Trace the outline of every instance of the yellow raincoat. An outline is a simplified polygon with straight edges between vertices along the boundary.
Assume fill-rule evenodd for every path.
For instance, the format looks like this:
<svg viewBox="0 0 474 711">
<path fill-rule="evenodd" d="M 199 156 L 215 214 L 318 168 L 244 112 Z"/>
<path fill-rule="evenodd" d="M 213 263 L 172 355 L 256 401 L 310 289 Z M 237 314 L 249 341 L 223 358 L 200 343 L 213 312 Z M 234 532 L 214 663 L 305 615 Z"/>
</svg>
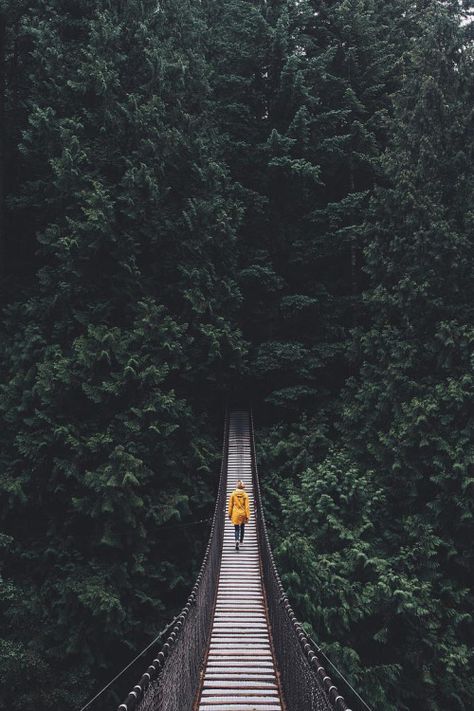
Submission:
<svg viewBox="0 0 474 711">
<path fill-rule="evenodd" d="M 235 525 L 239 525 L 243 523 L 248 523 L 250 516 L 249 498 L 247 493 L 242 489 L 237 488 L 232 493 L 229 500 L 228 512 L 233 524 Z"/>
</svg>

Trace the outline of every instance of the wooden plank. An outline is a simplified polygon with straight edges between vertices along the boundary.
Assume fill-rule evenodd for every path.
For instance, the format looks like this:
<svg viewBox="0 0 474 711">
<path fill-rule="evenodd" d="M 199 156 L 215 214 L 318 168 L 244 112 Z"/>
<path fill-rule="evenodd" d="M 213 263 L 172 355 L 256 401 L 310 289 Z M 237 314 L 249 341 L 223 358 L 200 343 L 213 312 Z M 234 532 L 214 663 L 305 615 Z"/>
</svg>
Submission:
<svg viewBox="0 0 474 711">
<path fill-rule="evenodd" d="M 203 703 L 212 705 L 225 703 L 232 704 L 250 704 L 250 708 L 260 708 L 261 705 L 275 703 L 279 702 L 278 694 L 266 693 L 255 693 L 251 690 L 248 690 L 246 694 L 238 695 L 227 694 L 217 690 L 214 695 L 202 697 Z"/>
<path fill-rule="evenodd" d="M 226 687 L 229 691 L 229 694 L 235 694 L 242 690 L 248 692 L 249 689 L 258 688 L 271 692 L 273 686 L 273 690 L 276 691 L 277 687 L 276 683 L 272 684 L 260 684 L 256 681 L 246 682 L 239 680 L 235 681 L 226 681 Z M 222 681 L 204 681 L 204 690 L 222 689 Z"/>
<path fill-rule="evenodd" d="M 282 711 L 278 685 L 271 648 L 261 577 L 258 539 L 255 525 L 251 461 L 251 449 L 248 413 L 243 410 L 230 414 L 229 429 L 227 473 L 228 477 L 227 496 L 233 493 L 238 478 L 244 479 L 250 501 L 251 519 L 245 530 L 244 542 L 235 551 L 235 540 L 234 527 L 227 517 L 227 510 L 223 509 L 225 520 L 223 549 L 215 610 L 210 642 L 199 703 L 197 708 L 202 711 Z"/>
<path fill-rule="evenodd" d="M 218 702 L 215 704 L 211 704 L 208 700 L 199 705 L 199 711 L 256 711 L 256 707 L 260 711 L 282 711 L 282 707 L 280 702 L 271 704 L 267 703 L 259 704 L 258 707 L 254 704 L 243 704 L 237 700 L 233 703 L 229 701 L 224 702 Z"/>
</svg>

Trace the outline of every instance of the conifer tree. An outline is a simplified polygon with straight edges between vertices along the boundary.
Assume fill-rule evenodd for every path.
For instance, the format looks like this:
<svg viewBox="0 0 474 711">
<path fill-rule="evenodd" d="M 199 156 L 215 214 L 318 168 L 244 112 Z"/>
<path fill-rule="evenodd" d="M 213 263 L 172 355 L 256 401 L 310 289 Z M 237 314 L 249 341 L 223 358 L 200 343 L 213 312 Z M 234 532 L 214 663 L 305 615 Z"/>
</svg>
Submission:
<svg viewBox="0 0 474 711">
<path fill-rule="evenodd" d="M 471 368 L 474 282 L 471 267 L 474 255 L 471 234 L 473 205 L 472 50 L 460 22 L 457 4 L 432 3 L 423 16 L 423 30 L 407 57 L 405 82 L 397 96 L 393 139 L 384 161 L 390 185 L 377 193 L 372 205 L 373 233 L 366 251 L 371 287 L 367 300 L 372 316 L 372 327 L 359 338 L 363 367 L 351 393 L 346 415 L 348 432 L 358 457 L 376 467 L 388 495 L 384 540 L 392 555 L 404 549 L 404 568 L 426 585 L 435 604 L 427 621 L 422 622 L 421 603 L 406 613 L 405 625 L 396 632 L 401 637 L 418 632 L 422 649 L 410 638 L 410 659 L 428 658 L 421 680 L 411 671 L 410 687 L 414 696 L 427 698 L 423 708 L 469 708 L 473 699 L 471 660 L 467 652 L 473 632 L 469 614 L 473 601 L 467 585 L 473 562 L 467 542 L 472 538 L 473 517 L 468 495 L 473 454 L 471 409 L 474 395 Z"/>
<path fill-rule="evenodd" d="M 208 516 L 214 495 L 216 442 L 206 409 L 214 409 L 227 385 L 244 374 L 256 400 L 265 400 L 275 425 L 259 438 L 268 519 L 284 581 L 300 618 L 374 708 L 442 711 L 472 708 L 472 477 L 472 195 L 472 31 L 467 21 L 470 2 L 351 0 L 202 0 L 124 1 L 0 0 L 0 256 L 4 256 L 0 402 L 0 631 L 0 706 L 25 711 L 76 708 L 168 620 L 188 591 L 208 531 L 180 526 Z"/>
<path fill-rule="evenodd" d="M 359 327 L 354 352 L 361 370 L 342 394 L 345 403 L 344 426 L 336 438 L 344 452 L 334 451 L 324 430 L 311 430 L 305 420 L 291 438 L 280 428 L 262 449 L 272 474 L 271 484 L 281 493 L 268 498 L 285 509 L 274 535 L 284 528 L 286 537 L 276 544 L 286 583 L 303 618 L 312 624 L 312 631 L 371 705 L 392 709 L 469 709 L 472 705 L 472 593 L 468 582 L 473 563 L 468 543 L 472 538 L 472 513 L 469 496 L 472 461 L 472 388 L 470 362 L 472 350 L 472 203 L 472 48 L 460 23 L 458 6 L 435 2 L 405 21 L 416 27 L 403 58 L 403 84 L 395 94 L 393 115 L 385 125 L 389 145 L 379 162 L 382 179 L 371 200 L 365 224 L 364 255 L 370 285 L 365 298 L 365 323 Z"/>
<path fill-rule="evenodd" d="M 4 198 L 5 190 L 4 186 L 5 180 L 5 116 L 6 82 L 6 44 L 7 22 L 5 8 L 0 5 L 0 277 L 4 274 L 5 268 L 5 253 L 6 251 L 4 225 Z"/>
<path fill-rule="evenodd" d="M 0 277 L 0 306 L 10 299 L 12 291 L 21 283 L 23 275 L 29 271 L 29 264 L 33 251 L 32 230 L 28 231 L 14 212 L 10 201 L 18 186 L 20 170 L 20 158 L 18 150 L 21 129 L 25 127 L 25 106 L 34 74 L 29 55 L 28 39 L 23 30 L 23 21 L 29 7 L 38 12 L 39 1 L 27 3 L 21 0 L 3 0 L 0 4 Z"/>
<path fill-rule="evenodd" d="M 38 69 L 20 149 L 30 173 L 16 198 L 17 209 L 36 214 L 41 265 L 32 297 L 12 303 L 7 309 L 0 410 L 5 425 L 2 431 L 1 517 L 8 554 L 4 574 L 11 583 L 2 617 L 6 651 L 16 644 L 16 652 L 4 656 L 8 708 L 73 708 L 130 656 L 132 650 L 162 627 L 187 593 L 195 565 L 183 557 L 183 549 L 199 558 L 207 531 L 179 527 L 173 537 L 165 532 L 174 524 L 202 518 L 210 511 L 213 495 L 215 443 L 206 435 L 200 402 L 209 387 L 220 388 L 220 372 L 236 365 L 242 344 L 232 319 L 239 299 L 233 279 L 233 243 L 239 212 L 229 192 L 226 171 L 216 159 L 212 129 L 207 120 L 207 69 L 201 48 L 202 26 L 192 3 L 170 0 L 156 8 L 156 3 L 47 3 L 41 13 L 31 11 L 23 22 L 32 39 L 32 58 Z M 28 654 L 33 660 L 29 688 L 20 693 L 21 667 Z"/>
<path fill-rule="evenodd" d="M 238 3 L 221 1 L 218 15 L 209 19 L 219 42 L 219 60 L 214 63 L 213 85 L 217 118 L 226 138 L 221 150 L 240 189 L 245 216 L 238 238 L 241 263 L 240 285 L 243 295 L 242 319 L 244 331 L 252 343 L 253 357 L 249 364 L 259 390 L 272 403 L 290 411 L 323 409 L 340 389 L 349 371 L 347 348 L 350 343 L 349 330 L 357 321 L 363 284 L 361 255 L 365 238 L 363 222 L 369 194 L 377 181 L 376 159 L 384 143 L 388 94 L 395 88 L 395 29 L 389 26 L 391 17 L 383 3 L 365 0 L 358 2 L 333 2 L 322 5 L 309 2 Z"/>
</svg>

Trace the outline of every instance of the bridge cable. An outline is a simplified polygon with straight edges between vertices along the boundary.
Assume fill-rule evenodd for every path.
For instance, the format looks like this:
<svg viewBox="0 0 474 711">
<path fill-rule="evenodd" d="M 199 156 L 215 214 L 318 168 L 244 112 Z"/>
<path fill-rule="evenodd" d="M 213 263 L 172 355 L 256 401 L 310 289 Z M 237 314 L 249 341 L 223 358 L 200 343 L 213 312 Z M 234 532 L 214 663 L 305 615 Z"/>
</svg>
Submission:
<svg viewBox="0 0 474 711">
<path fill-rule="evenodd" d="M 178 619 L 177 615 L 168 625 L 166 625 L 153 641 L 145 648 L 125 667 L 99 692 L 84 706 L 79 711 L 86 711 L 91 705 L 95 701 L 106 691 L 139 659 L 164 636 L 167 631 L 173 626 Z"/>
<path fill-rule="evenodd" d="M 118 674 L 97 694 L 84 706 L 79 711 L 86 711 L 91 705 L 95 701 L 107 690 L 141 657 L 154 645 L 160 640 L 169 629 L 173 627 L 178 618 L 179 617 L 174 617 L 172 621 L 167 625 L 163 629 L 153 641 L 144 649 Z M 206 523 L 211 523 L 213 519 L 211 518 L 204 519 L 168 526 L 161 527 L 157 528 L 157 533 L 164 531 Z"/>
<path fill-rule="evenodd" d="M 340 671 L 327 656 L 323 651 L 321 647 L 316 643 L 314 639 L 308 636 L 308 638 L 313 645 L 318 654 L 324 658 L 326 662 L 330 665 L 343 681 L 352 692 L 357 699 L 363 706 L 367 711 L 372 711 L 371 708 L 352 686 L 348 680 L 344 676 Z"/>
<path fill-rule="evenodd" d="M 212 517 L 204 519 L 198 520 L 167 526 L 159 527 L 156 529 L 156 533 L 160 533 L 161 531 L 165 531 L 173 529 L 191 526 L 196 525 L 203 523 L 212 523 L 213 519 Z"/>
</svg>

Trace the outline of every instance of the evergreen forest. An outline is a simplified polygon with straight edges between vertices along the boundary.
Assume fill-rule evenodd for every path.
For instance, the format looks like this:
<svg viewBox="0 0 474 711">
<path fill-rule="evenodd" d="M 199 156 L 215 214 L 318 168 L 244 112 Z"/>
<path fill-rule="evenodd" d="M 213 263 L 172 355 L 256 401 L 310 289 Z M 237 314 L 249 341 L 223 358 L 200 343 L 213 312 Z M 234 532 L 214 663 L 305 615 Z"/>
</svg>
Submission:
<svg viewBox="0 0 474 711">
<path fill-rule="evenodd" d="M 185 602 L 203 559 L 217 490 L 225 401 L 237 395 L 252 401 L 266 515 L 278 569 L 299 620 L 374 711 L 468 711 L 474 709 L 474 73 L 474 2 L 461 0 L 0 0 L 0 707 L 12 711 L 77 711 L 168 624 Z"/>
</svg>

